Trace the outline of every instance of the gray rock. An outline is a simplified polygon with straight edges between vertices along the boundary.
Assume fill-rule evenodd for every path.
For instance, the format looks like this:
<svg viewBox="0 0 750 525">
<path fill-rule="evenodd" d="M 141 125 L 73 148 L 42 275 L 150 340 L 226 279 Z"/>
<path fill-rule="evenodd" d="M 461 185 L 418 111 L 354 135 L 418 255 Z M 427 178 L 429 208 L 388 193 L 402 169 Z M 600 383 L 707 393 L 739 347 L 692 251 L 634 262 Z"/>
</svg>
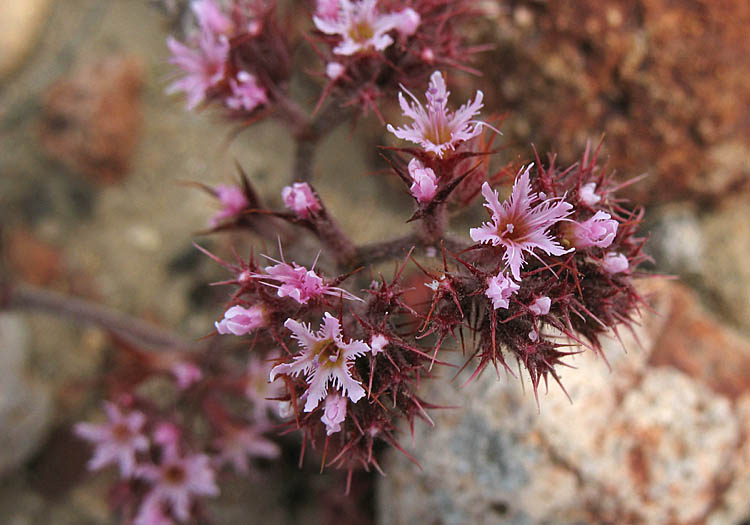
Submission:
<svg viewBox="0 0 750 525">
<path fill-rule="evenodd" d="M 25 325 L 19 316 L 8 314 L 0 314 L 0 477 L 11 472 L 24 463 L 38 448 L 46 435 L 52 416 L 52 405 L 48 390 L 28 376 L 25 369 L 28 352 L 28 339 Z"/>
<path fill-rule="evenodd" d="M 747 198 L 740 198 L 707 217 L 702 223 L 703 236 L 706 240 L 705 255 L 703 259 L 704 270 L 702 274 L 704 286 L 719 299 L 727 317 L 746 332 L 750 333 L 750 267 L 747 263 L 747 258 L 750 251 L 750 203 Z"/>
<path fill-rule="evenodd" d="M 653 523 L 731 522 L 750 513 L 747 491 L 749 470 L 746 464 L 750 448 L 742 432 L 747 432 L 747 407 L 716 393 L 698 380 L 671 367 L 649 365 L 648 358 L 668 317 L 648 315 L 636 333 L 644 348 L 639 348 L 633 335 L 622 334 L 627 354 L 614 339 L 604 349 L 612 370 L 590 351 L 569 362 L 577 368 L 563 371 L 562 380 L 573 402 L 555 385 L 548 393 L 540 392 L 540 411 L 531 392 L 523 392 L 517 379 L 497 376 L 489 370 L 463 390 L 436 380 L 425 397 L 444 404 L 463 405 L 463 409 L 434 413 L 436 428 L 417 428 L 413 454 L 421 466 L 421 470 L 395 451 L 390 452 L 378 494 L 378 521 L 382 524 L 422 523 L 451 524 L 624 522 Z"/>
<path fill-rule="evenodd" d="M 52 0 L 26 0 L 22 2 L 3 2 L 0 6 L 0 80 L 19 67 L 37 41 L 47 17 Z"/>
<path fill-rule="evenodd" d="M 695 211 L 688 206 L 682 205 L 665 206 L 657 212 L 658 219 L 651 230 L 650 252 L 662 270 L 683 275 L 700 273 L 704 268 L 703 260 L 706 244 L 700 221 Z"/>
</svg>

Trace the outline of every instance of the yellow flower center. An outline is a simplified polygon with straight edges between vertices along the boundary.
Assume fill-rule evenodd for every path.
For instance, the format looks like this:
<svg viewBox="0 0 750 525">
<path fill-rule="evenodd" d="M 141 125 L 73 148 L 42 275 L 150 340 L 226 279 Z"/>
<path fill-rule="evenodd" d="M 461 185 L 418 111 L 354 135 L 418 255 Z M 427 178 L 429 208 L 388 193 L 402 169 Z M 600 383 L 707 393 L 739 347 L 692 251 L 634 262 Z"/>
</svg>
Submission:
<svg viewBox="0 0 750 525">
<path fill-rule="evenodd" d="M 374 30 L 372 26 L 369 22 L 365 21 L 360 21 L 353 25 L 349 31 L 348 36 L 354 41 L 360 44 L 362 44 L 373 38 L 374 34 Z"/>
<path fill-rule="evenodd" d="M 124 442 L 128 441 L 131 437 L 131 433 L 129 428 L 123 423 L 118 423 L 111 428 L 112 435 L 115 440 L 120 442 Z"/>
<path fill-rule="evenodd" d="M 317 343 L 312 350 L 320 368 L 334 368 L 340 366 L 344 360 L 344 353 L 335 343 L 334 339 L 327 339 Z"/>
<path fill-rule="evenodd" d="M 164 473 L 164 479 L 167 483 L 176 485 L 180 484 L 184 482 L 186 478 L 186 473 L 183 467 L 179 465 L 170 465 L 165 468 Z"/>
<path fill-rule="evenodd" d="M 452 139 L 451 131 L 445 122 L 434 122 L 425 130 L 424 139 L 436 145 L 445 144 L 451 141 Z"/>
</svg>

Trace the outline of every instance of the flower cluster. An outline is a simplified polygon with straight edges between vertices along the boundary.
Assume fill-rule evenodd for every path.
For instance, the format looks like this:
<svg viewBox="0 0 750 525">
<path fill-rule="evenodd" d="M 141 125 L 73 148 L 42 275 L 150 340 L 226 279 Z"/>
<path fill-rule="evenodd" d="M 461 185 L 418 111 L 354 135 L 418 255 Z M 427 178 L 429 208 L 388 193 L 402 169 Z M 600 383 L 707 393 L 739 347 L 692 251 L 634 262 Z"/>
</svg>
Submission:
<svg viewBox="0 0 750 525">
<path fill-rule="evenodd" d="M 265 313 L 263 324 L 248 314 L 246 334 L 260 329 L 286 351 L 276 357 L 269 380 L 284 380 L 285 390 L 279 397 L 290 424 L 315 444 L 323 438 L 326 450 L 338 443 L 334 464 L 350 468 L 356 465 L 377 467 L 372 448 L 376 438 L 395 445 L 394 421 L 401 417 L 426 419 L 429 404 L 419 398 L 416 387 L 421 377 L 437 362 L 440 347 L 460 330 L 476 333 L 476 373 L 489 364 L 506 366 L 511 358 L 526 366 L 535 390 L 541 380 L 558 377 L 555 369 L 567 355 L 554 331 L 598 349 L 600 335 L 634 316 L 640 299 L 632 285 L 635 266 L 646 258 L 641 253 L 642 241 L 634 236 L 642 212 L 626 210 L 611 194 L 615 190 L 610 178 L 596 167 L 596 152 L 587 151 L 580 163 L 564 171 L 535 162 L 519 169 L 507 199 L 487 181 L 480 186 L 490 220 L 466 232 L 472 243 L 447 237 L 445 227 L 452 193 L 468 182 L 466 161 L 488 154 L 475 139 L 489 126 L 475 118 L 481 106 L 481 93 L 456 111 L 450 109 L 444 75 L 434 71 L 426 93 L 428 104 L 400 102 L 405 116 L 415 121 L 408 128 L 387 127 L 396 137 L 416 143 L 420 148 L 396 148 L 397 154 L 412 156 L 392 163 L 414 199 L 418 236 L 413 239 L 411 249 L 443 245 L 443 270 L 430 270 L 413 261 L 426 274 L 430 309 L 423 311 L 405 300 L 404 264 L 393 279 L 366 284 L 348 274 L 328 279 L 302 266 L 278 261 L 263 272 L 247 270 L 248 262 L 232 269 L 239 277 L 228 282 L 240 287 L 218 328 L 248 305 Z M 355 250 L 353 259 L 337 258 L 337 232 L 322 199 L 308 183 L 296 183 L 283 189 L 282 201 L 291 212 L 265 212 L 313 232 L 343 269 L 376 262 L 382 255 L 376 248 Z M 278 297 L 269 296 L 265 287 L 276 288 Z M 322 319 L 319 330 L 306 323 Z M 349 281 L 349 292 L 340 286 Z"/>
<path fill-rule="evenodd" d="M 401 128 L 395 128 L 389 124 L 387 129 L 399 138 L 413 142 L 421 146 L 424 151 L 432 153 L 441 158 L 450 150 L 454 150 L 456 146 L 473 138 L 480 134 L 485 123 L 473 119 L 482 107 L 483 93 L 478 91 L 474 100 L 465 104 L 454 112 L 450 111 L 447 106 L 450 93 L 446 88 L 445 80 L 440 72 L 436 71 L 431 75 L 429 87 L 426 93 L 427 102 L 426 106 L 421 104 L 417 98 L 404 88 L 413 102 L 408 102 L 402 93 L 399 93 L 399 101 L 404 115 L 413 120 L 412 125 Z"/>
<path fill-rule="evenodd" d="M 167 91 L 171 93 L 184 92 L 188 109 L 193 109 L 205 102 L 220 101 L 229 112 L 239 115 L 247 115 L 271 103 L 272 93 L 288 80 L 289 46 L 283 37 L 284 33 L 275 20 L 273 6 L 268 7 L 259 2 L 238 2 L 232 9 L 224 10 L 216 0 L 195 0 L 190 4 L 198 26 L 184 43 L 170 37 L 166 40 L 171 54 L 171 62 L 179 68 L 182 76 L 171 84 Z"/>
<path fill-rule="evenodd" d="M 348 56 L 358 53 L 366 53 L 370 51 L 383 51 L 395 42 L 389 33 L 395 31 L 405 37 L 413 35 L 420 25 L 421 17 L 414 9 L 408 8 L 395 12 L 381 12 L 377 0 L 340 0 L 332 2 L 328 0 L 318 1 L 318 8 L 313 20 L 317 29 L 326 34 L 339 36 L 340 41 L 333 50 L 333 54 Z"/>
<path fill-rule="evenodd" d="M 204 399 L 205 415 L 210 424 L 210 435 L 199 438 L 173 418 L 176 407 L 157 408 L 152 402 L 135 393 L 137 386 L 148 380 L 148 374 L 162 373 L 164 357 L 140 354 L 138 363 L 147 376 L 132 379 L 133 384 L 120 386 L 132 392 L 119 398 L 118 403 L 104 402 L 106 421 L 99 423 L 77 423 L 74 428 L 74 433 L 94 447 L 92 458 L 88 463 L 89 470 L 99 470 L 112 465 L 118 467 L 120 477 L 119 490 L 124 496 L 123 508 L 133 510 L 127 522 L 146 525 L 189 521 L 203 514 L 202 500 L 218 496 L 217 474 L 227 465 L 240 475 L 250 475 L 253 471 L 250 460 L 277 458 L 281 452 L 279 446 L 265 436 L 276 422 L 270 411 L 278 404 L 267 399 L 279 394 L 278 385 L 269 384 L 268 378 L 271 362 L 251 358 L 246 372 L 233 378 L 225 385 L 214 383 L 214 390 Z M 178 391 L 190 397 L 204 391 L 211 378 L 204 378 L 199 366 L 183 361 L 174 363 L 189 370 L 189 382 L 176 374 L 171 376 Z M 236 405 L 238 400 L 250 408 L 249 414 L 233 414 L 229 405 Z M 226 406 L 219 400 L 232 399 Z"/>
<path fill-rule="evenodd" d="M 399 421 L 431 420 L 427 410 L 437 407 L 420 397 L 418 388 L 436 366 L 449 366 L 441 357 L 444 347 L 462 345 L 475 376 L 489 365 L 507 367 L 514 360 L 527 371 L 536 394 L 541 381 L 558 380 L 557 367 L 565 362 L 571 340 L 600 352 L 600 337 L 635 318 L 641 300 L 633 284 L 645 257 L 637 230 L 644 212 L 614 196 L 619 186 L 597 164 L 598 151 L 588 147 L 579 162 L 563 170 L 540 162 L 494 168 L 491 144 L 499 132 L 479 116 L 484 104 L 481 90 L 459 107 L 450 105 L 446 74 L 433 65 L 461 65 L 463 41 L 456 28 L 462 17 L 471 15 L 470 1 L 415 0 L 407 4 L 386 0 L 317 0 L 310 23 L 321 61 L 318 73 L 325 81 L 319 101 L 331 100 L 316 116 L 307 117 L 288 92 L 293 44 L 287 30 L 276 21 L 276 4 L 271 1 L 230 0 L 225 10 L 212 0 L 192 2 L 198 28 L 185 44 L 169 39 L 174 61 L 185 74 L 171 88 L 186 93 L 189 106 L 219 101 L 232 117 L 243 115 L 251 124 L 264 107 L 287 122 L 296 147 L 292 178 L 276 197 L 265 203 L 241 169 L 238 185 L 199 186 L 219 201 L 221 209 L 210 221 L 211 233 L 233 229 L 263 243 L 265 265 L 253 253 L 230 262 L 197 247 L 231 274 L 222 284 L 230 289 L 209 343 L 190 355 L 169 347 L 156 354 L 128 347 L 129 362 L 116 390 L 127 393 L 124 403 L 105 405 L 109 423 L 77 425 L 78 435 L 96 446 L 90 469 L 117 464 L 137 523 L 150 524 L 201 517 L 201 499 L 217 495 L 216 472 L 227 465 L 241 475 L 254 470 L 248 459 L 278 457 L 279 446 L 264 436 L 271 430 L 298 431 L 305 444 L 322 453 L 322 463 L 347 470 L 379 468 L 378 442 L 402 449 L 396 435 Z M 350 116 L 347 105 L 376 109 L 375 100 L 387 93 L 396 110 L 396 93 L 405 123 L 386 125 L 395 143 L 387 160 L 413 200 L 412 232 L 370 244 L 356 244 L 326 205 L 326 191 L 313 188 L 312 152 L 324 134 Z M 136 388 L 153 376 L 168 376 L 176 389 L 175 403 L 165 408 L 145 401 Z M 481 195 L 489 218 L 457 235 L 449 228 L 451 218 L 474 205 Z M 380 263 L 398 261 L 393 277 L 382 277 Z M 424 103 L 410 91 L 416 82 L 427 83 Z M 267 242 L 279 245 L 278 256 L 268 252 Z"/>
<path fill-rule="evenodd" d="M 416 0 L 407 6 L 393 0 L 316 0 L 311 29 L 324 48 L 316 50 L 325 63 L 322 77 L 328 81 L 321 95 L 321 102 L 332 95 L 338 102 L 335 107 L 358 105 L 366 111 L 372 109 L 379 113 L 379 99 L 401 83 L 410 85 L 418 82 L 438 64 L 465 65 L 466 59 L 476 53 L 457 29 L 473 15 L 470 1 Z M 194 0 L 191 4 L 197 27 L 184 43 L 170 37 L 167 42 L 172 55 L 171 62 L 181 70 L 182 76 L 171 84 L 168 92 L 185 94 L 188 109 L 193 109 L 206 102 L 217 101 L 232 115 L 257 118 L 272 115 L 296 127 L 303 127 L 297 107 L 290 102 L 289 85 L 292 58 L 296 42 L 288 36 L 293 32 L 273 1 L 232 0 L 226 10 L 215 0 Z M 262 108 L 275 110 L 263 113 Z"/>
</svg>

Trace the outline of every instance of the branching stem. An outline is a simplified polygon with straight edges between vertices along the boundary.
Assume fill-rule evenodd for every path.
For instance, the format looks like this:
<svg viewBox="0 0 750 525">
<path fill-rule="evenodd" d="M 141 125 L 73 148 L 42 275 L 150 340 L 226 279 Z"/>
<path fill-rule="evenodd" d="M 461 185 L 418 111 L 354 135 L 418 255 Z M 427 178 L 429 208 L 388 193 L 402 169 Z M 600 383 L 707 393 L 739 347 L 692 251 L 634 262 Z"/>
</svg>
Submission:
<svg viewBox="0 0 750 525">
<path fill-rule="evenodd" d="M 0 308 L 10 310 L 25 310 L 43 312 L 72 319 L 79 322 L 94 324 L 133 342 L 145 345 L 154 350 L 185 350 L 194 351 L 204 348 L 201 344 L 186 340 L 171 332 L 139 319 L 127 315 L 97 303 L 26 285 L 13 285 L 8 291 Z"/>
</svg>

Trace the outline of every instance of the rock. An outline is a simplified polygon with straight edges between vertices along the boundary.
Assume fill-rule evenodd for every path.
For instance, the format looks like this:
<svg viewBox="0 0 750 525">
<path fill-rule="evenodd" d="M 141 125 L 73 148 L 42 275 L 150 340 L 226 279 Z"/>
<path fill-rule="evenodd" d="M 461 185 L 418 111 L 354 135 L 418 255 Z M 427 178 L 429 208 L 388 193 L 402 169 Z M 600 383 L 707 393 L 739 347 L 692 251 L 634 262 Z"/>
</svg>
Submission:
<svg viewBox="0 0 750 525">
<path fill-rule="evenodd" d="M 26 0 L 22 2 L 3 2 L 0 6 L 0 79 L 3 79 L 23 64 L 24 60 L 37 42 L 48 16 L 52 0 Z"/>
<path fill-rule="evenodd" d="M 750 202 L 742 195 L 728 200 L 708 212 L 700 213 L 697 206 L 673 203 L 650 211 L 651 219 L 650 228 L 651 236 L 647 249 L 656 262 L 658 271 L 677 276 L 701 292 L 705 301 L 713 305 L 724 318 L 750 335 L 750 267 L 742 262 L 750 251 Z"/>
<path fill-rule="evenodd" d="M 653 349 L 649 357 L 649 364 L 656 366 L 669 366 L 679 370 L 708 386 L 714 391 L 734 401 L 750 390 L 750 340 L 716 321 L 715 317 L 698 303 L 695 294 L 680 286 L 672 286 L 669 297 L 669 306 L 666 320 L 653 345 Z"/>
<path fill-rule="evenodd" d="M 722 525 L 728 523 L 748 523 L 750 516 L 747 509 L 748 494 L 750 494 L 750 448 L 748 444 L 750 437 L 750 394 L 745 394 L 736 404 L 736 411 L 740 419 L 740 427 L 743 431 L 743 439 L 731 464 L 727 465 L 726 478 L 721 480 L 720 489 L 724 489 L 723 494 L 717 503 L 714 510 L 707 519 L 708 525 Z"/>
<path fill-rule="evenodd" d="M 109 56 L 93 61 L 81 63 L 69 74 L 55 83 L 46 93 L 41 128 L 41 143 L 50 155 L 71 169 L 88 175 L 102 182 L 113 182 L 123 177 L 129 171 L 131 159 L 138 141 L 142 118 L 140 102 L 140 94 L 142 83 L 142 70 L 139 60 L 131 56 Z"/>
<path fill-rule="evenodd" d="M 14 273 L 23 280 L 29 283 L 42 286 L 51 284 L 61 273 L 61 254 L 59 249 L 43 241 L 29 231 L 17 229 L 9 232 L 7 239 L 7 246 L 9 263 Z"/>
<path fill-rule="evenodd" d="M 45 437 L 52 418 L 52 402 L 48 391 L 30 377 L 25 369 L 29 349 L 26 328 L 20 316 L 4 313 L 0 315 L 0 430 L 0 477 L 5 476 L 20 466 L 35 453 Z"/>
<path fill-rule="evenodd" d="M 615 340 L 604 346 L 611 368 L 589 351 L 570 361 L 577 369 L 563 371 L 562 380 L 573 402 L 556 386 L 540 398 L 539 412 L 530 392 L 523 393 L 517 381 L 503 376 L 501 382 L 489 371 L 461 391 L 433 380 L 428 398 L 445 405 L 463 405 L 463 409 L 432 412 L 436 428 L 417 427 L 413 453 L 422 470 L 395 451 L 390 451 L 378 492 L 379 524 L 421 523 L 565 523 L 598 522 L 656 523 L 733 522 L 749 516 L 747 456 L 750 452 L 746 405 L 750 389 L 746 366 L 750 365 L 750 343 L 717 324 L 696 303 L 695 296 L 677 285 L 651 285 L 656 314 L 646 313 L 636 333 L 644 348 L 639 348 L 634 335 L 622 333 L 626 354 Z M 718 364 L 731 354 L 734 363 L 726 367 L 689 365 L 693 342 L 702 350 L 697 362 Z M 705 323 L 680 337 L 673 337 L 699 318 Z M 716 345 L 730 340 L 727 349 Z"/>
<path fill-rule="evenodd" d="M 704 257 L 706 249 L 706 243 L 700 220 L 695 210 L 683 205 L 666 205 L 663 209 L 650 210 L 652 216 L 657 216 L 656 223 L 650 228 L 649 253 L 657 263 L 660 270 L 683 277 L 689 275 L 700 275 L 704 270 Z"/>
<path fill-rule="evenodd" d="M 32 336 L 32 347 L 29 358 L 35 377 L 54 393 L 55 404 L 54 423 L 60 425 L 81 419 L 83 412 L 97 394 L 95 378 L 101 374 L 111 347 L 109 336 L 99 328 L 90 326 L 81 326 L 67 320 L 45 315 L 30 315 L 28 321 Z"/>
<path fill-rule="evenodd" d="M 702 229 L 705 240 L 705 250 L 703 260 L 702 285 L 712 293 L 721 303 L 722 313 L 750 334 L 750 266 L 747 261 L 750 248 L 750 202 L 745 198 L 734 200 L 707 217 L 702 222 Z"/>
<path fill-rule="evenodd" d="M 605 134 L 604 151 L 611 167 L 629 178 L 648 171 L 651 176 L 628 190 L 637 202 L 663 202 L 675 199 L 721 200 L 741 189 L 747 189 L 750 170 L 750 129 L 744 112 L 750 101 L 750 71 L 745 64 L 750 48 L 746 27 L 750 24 L 750 8 L 745 0 L 674 2 L 667 0 L 647 0 L 642 2 L 585 0 L 576 2 L 530 2 L 515 8 L 494 10 L 492 34 L 498 43 L 496 51 L 483 56 L 487 85 L 487 106 L 499 112 L 511 112 L 503 127 L 505 143 L 520 143 L 519 155 L 530 157 L 529 143 L 533 142 L 539 151 L 559 152 L 562 165 L 577 160 L 587 141 Z"/>
</svg>

